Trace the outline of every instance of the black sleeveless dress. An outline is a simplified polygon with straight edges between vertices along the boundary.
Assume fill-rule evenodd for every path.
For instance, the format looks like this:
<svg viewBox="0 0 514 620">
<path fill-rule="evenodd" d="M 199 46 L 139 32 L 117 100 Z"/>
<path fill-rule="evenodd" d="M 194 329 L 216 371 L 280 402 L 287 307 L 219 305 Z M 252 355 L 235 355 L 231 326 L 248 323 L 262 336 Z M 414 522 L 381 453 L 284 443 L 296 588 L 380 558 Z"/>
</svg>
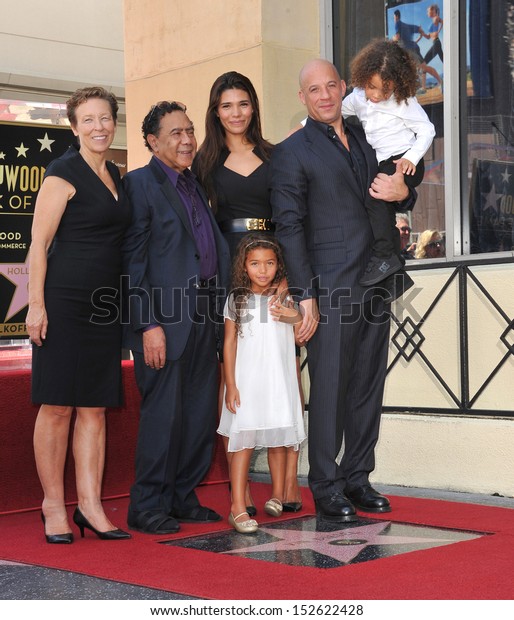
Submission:
<svg viewBox="0 0 514 620">
<path fill-rule="evenodd" d="M 45 302 L 48 318 L 47 338 L 41 348 L 33 345 L 32 368 L 32 399 L 34 403 L 67 406 L 94 407 L 119 407 L 122 400 L 121 369 L 121 326 L 119 312 L 119 295 L 121 268 L 121 244 L 131 216 L 129 202 L 123 191 L 117 166 L 107 161 L 109 172 L 115 183 L 118 196 L 117 200 L 81 156 L 76 147 L 72 146 L 64 155 L 50 163 L 44 175 L 63 178 L 74 186 L 76 193 L 67 205 L 48 255 L 48 263 L 45 284 Z"/>
</svg>

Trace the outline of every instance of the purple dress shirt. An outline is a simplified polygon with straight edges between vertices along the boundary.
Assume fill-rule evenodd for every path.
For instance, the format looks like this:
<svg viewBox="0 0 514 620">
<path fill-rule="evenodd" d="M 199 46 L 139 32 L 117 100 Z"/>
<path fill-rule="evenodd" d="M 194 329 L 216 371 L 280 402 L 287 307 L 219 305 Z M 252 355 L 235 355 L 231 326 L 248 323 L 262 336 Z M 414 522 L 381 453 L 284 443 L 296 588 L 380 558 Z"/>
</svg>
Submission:
<svg viewBox="0 0 514 620">
<path fill-rule="evenodd" d="M 177 190 L 188 215 L 200 259 L 200 268 L 199 279 L 208 280 L 217 274 L 217 251 L 210 217 L 208 211 L 209 207 L 204 201 L 198 191 L 196 177 L 188 168 L 181 175 L 171 168 L 159 159 L 155 158 L 166 174 L 170 181 Z"/>
</svg>

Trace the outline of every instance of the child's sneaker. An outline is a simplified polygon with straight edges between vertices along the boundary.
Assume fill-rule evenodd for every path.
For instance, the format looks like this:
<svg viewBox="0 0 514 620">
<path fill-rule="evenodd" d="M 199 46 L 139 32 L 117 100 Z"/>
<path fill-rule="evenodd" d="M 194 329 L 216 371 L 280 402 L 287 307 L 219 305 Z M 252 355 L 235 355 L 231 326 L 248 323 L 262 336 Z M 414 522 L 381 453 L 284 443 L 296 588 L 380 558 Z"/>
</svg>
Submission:
<svg viewBox="0 0 514 620">
<path fill-rule="evenodd" d="M 382 293 L 385 303 L 391 303 L 398 298 L 402 296 L 404 292 L 411 288 L 415 283 L 406 271 L 402 270 L 390 276 L 386 280 L 382 282 L 378 290 Z"/>
<path fill-rule="evenodd" d="M 388 257 L 383 258 L 372 256 L 363 276 L 358 282 L 363 286 L 371 286 L 376 284 L 402 269 L 403 265 L 397 255 L 394 254 Z"/>
</svg>

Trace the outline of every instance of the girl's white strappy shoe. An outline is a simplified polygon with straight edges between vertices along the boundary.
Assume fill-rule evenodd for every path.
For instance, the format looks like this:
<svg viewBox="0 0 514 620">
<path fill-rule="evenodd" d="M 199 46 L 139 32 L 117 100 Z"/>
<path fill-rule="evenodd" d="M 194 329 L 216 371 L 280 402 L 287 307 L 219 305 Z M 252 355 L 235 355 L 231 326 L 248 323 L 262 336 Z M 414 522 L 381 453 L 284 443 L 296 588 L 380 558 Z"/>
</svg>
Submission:
<svg viewBox="0 0 514 620">
<path fill-rule="evenodd" d="M 239 533 L 244 534 L 250 534 L 255 532 L 258 528 L 258 523 L 253 519 L 248 518 L 247 520 L 241 521 L 239 522 L 236 520 L 245 515 L 249 516 L 247 512 L 243 512 L 238 515 L 234 517 L 233 513 L 230 513 L 228 520 L 229 524 Z"/>
</svg>

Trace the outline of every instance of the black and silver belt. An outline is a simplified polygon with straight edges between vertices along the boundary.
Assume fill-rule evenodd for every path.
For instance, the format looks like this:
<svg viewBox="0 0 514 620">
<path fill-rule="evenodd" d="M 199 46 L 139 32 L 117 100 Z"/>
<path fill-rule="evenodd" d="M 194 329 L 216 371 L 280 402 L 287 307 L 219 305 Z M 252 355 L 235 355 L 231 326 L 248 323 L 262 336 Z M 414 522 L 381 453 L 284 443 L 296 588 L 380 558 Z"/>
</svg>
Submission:
<svg viewBox="0 0 514 620">
<path fill-rule="evenodd" d="M 232 232 L 237 233 L 255 231 L 273 231 L 276 227 L 269 218 L 238 218 L 236 219 L 226 220 L 219 223 L 219 227 L 222 232 Z"/>
</svg>

